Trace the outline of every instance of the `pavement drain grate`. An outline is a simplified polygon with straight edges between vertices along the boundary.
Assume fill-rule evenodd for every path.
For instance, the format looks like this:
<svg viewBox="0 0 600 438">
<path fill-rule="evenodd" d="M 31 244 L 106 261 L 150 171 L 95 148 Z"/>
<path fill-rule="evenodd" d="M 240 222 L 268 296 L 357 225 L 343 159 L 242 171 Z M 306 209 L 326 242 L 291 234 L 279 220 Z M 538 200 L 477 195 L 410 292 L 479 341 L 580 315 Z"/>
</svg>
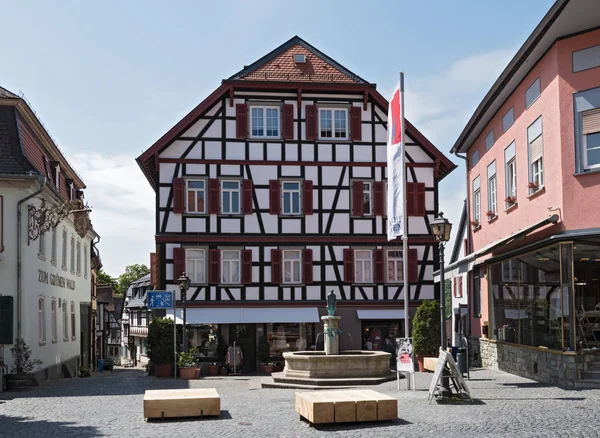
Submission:
<svg viewBox="0 0 600 438">
<path fill-rule="evenodd" d="M 245 426 L 250 426 L 253 424 L 249 422 L 239 422 L 238 425 Z"/>
</svg>

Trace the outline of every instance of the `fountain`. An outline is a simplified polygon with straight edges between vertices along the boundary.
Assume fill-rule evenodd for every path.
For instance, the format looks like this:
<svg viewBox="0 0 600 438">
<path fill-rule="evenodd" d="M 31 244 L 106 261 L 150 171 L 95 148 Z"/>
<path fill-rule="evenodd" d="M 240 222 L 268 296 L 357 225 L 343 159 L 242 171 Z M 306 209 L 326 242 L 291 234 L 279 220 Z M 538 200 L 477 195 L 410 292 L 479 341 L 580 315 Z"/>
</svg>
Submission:
<svg viewBox="0 0 600 438">
<path fill-rule="evenodd" d="M 327 297 L 327 315 L 320 317 L 324 325 L 324 351 L 300 351 L 282 353 L 286 363 L 283 372 L 271 374 L 275 383 L 292 385 L 329 386 L 365 385 L 375 384 L 394 379 L 395 375 L 390 372 L 390 353 L 378 351 L 348 350 L 339 352 L 339 340 L 342 332 L 339 327 L 341 317 L 336 315 L 336 297 L 332 289 Z"/>
</svg>

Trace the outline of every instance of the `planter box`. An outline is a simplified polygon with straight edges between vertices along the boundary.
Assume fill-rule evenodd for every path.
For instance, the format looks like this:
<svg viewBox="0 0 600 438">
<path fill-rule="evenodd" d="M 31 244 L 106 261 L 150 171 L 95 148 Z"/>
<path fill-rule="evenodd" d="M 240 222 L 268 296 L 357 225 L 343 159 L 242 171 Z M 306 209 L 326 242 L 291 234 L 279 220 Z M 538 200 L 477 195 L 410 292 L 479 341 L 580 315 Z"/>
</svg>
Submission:
<svg viewBox="0 0 600 438">
<path fill-rule="evenodd" d="M 174 364 L 171 363 L 167 364 L 155 364 L 153 365 L 154 369 L 154 375 L 157 377 L 172 377 L 173 375 L 173 365 Z"/>
<path fill-rule="evenodd" d="M 185 379 L 187 380 L 196 378 L 196 368 L 194 367 L 180 367 L 179 370 L 180 375 L 181 379 Z"/>
<path fill-rule="evenodd" d="M 220 367 L 216 365 L 209 365 L 208 368 L 209 373 L 211 376 L 215 376 L 219 375 L 219 369 Z"/>
</svg>

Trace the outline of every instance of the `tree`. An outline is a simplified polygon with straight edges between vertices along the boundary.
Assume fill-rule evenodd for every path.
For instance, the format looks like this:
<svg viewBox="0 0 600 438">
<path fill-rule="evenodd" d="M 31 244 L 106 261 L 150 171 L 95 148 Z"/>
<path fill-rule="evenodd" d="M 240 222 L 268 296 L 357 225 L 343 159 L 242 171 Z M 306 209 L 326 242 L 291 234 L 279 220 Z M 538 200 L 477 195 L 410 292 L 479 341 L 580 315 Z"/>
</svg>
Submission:
<svg viewBox="0 0 600 438">
<path fill-rule="evenodd" d="M 98 272 L 97 277 L 97 284 L 107 284 L 111 285 L 113 289 L 116 289 L 118 283 L 117 279 L 111 276 L 103 270 L 101 268 Z"/>
<path fill-rule="evenodd" d="M 117 281 L 118 283 L 115 289 L 117 296 L 123 296 L 131 283 L 136 280 L 146 275 L 150 272 L 149 268 L 143 264 L 136 264 L 130 265 L 125 267 L 125 272 L 118 277 Z"/>
</svg>

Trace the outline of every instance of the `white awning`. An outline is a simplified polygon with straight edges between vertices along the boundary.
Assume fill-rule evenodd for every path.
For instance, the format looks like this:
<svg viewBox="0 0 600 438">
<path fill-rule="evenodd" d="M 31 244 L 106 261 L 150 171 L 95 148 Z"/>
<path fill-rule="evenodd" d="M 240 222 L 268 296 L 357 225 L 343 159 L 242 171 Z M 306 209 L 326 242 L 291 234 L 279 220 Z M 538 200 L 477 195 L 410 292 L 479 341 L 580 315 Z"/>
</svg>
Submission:
<svg viewBox="0 0 600 438">
<path fill-rule="evenodd" d="M 317 308 L 298 307 L 288 308 L 243 308 L 188 308 L 186 311 L 186 324 L 233 324 L 256 323 L 316 323 L 320 322 L 319 316 Z M 176 324 L 183 324 L 182 311 L 183 310 L 179 307 L 176 311 Z M 173 310 L 168 308 L 166 317 L 173 320 Z"/>
<path fill-rule="evenodd" d="M 357 316 L 359 320 L 391 320 L 404 319 L 405 313 L 403 309 L 386 309 L 382 310 L 357 310 Z"/>
</svg>

